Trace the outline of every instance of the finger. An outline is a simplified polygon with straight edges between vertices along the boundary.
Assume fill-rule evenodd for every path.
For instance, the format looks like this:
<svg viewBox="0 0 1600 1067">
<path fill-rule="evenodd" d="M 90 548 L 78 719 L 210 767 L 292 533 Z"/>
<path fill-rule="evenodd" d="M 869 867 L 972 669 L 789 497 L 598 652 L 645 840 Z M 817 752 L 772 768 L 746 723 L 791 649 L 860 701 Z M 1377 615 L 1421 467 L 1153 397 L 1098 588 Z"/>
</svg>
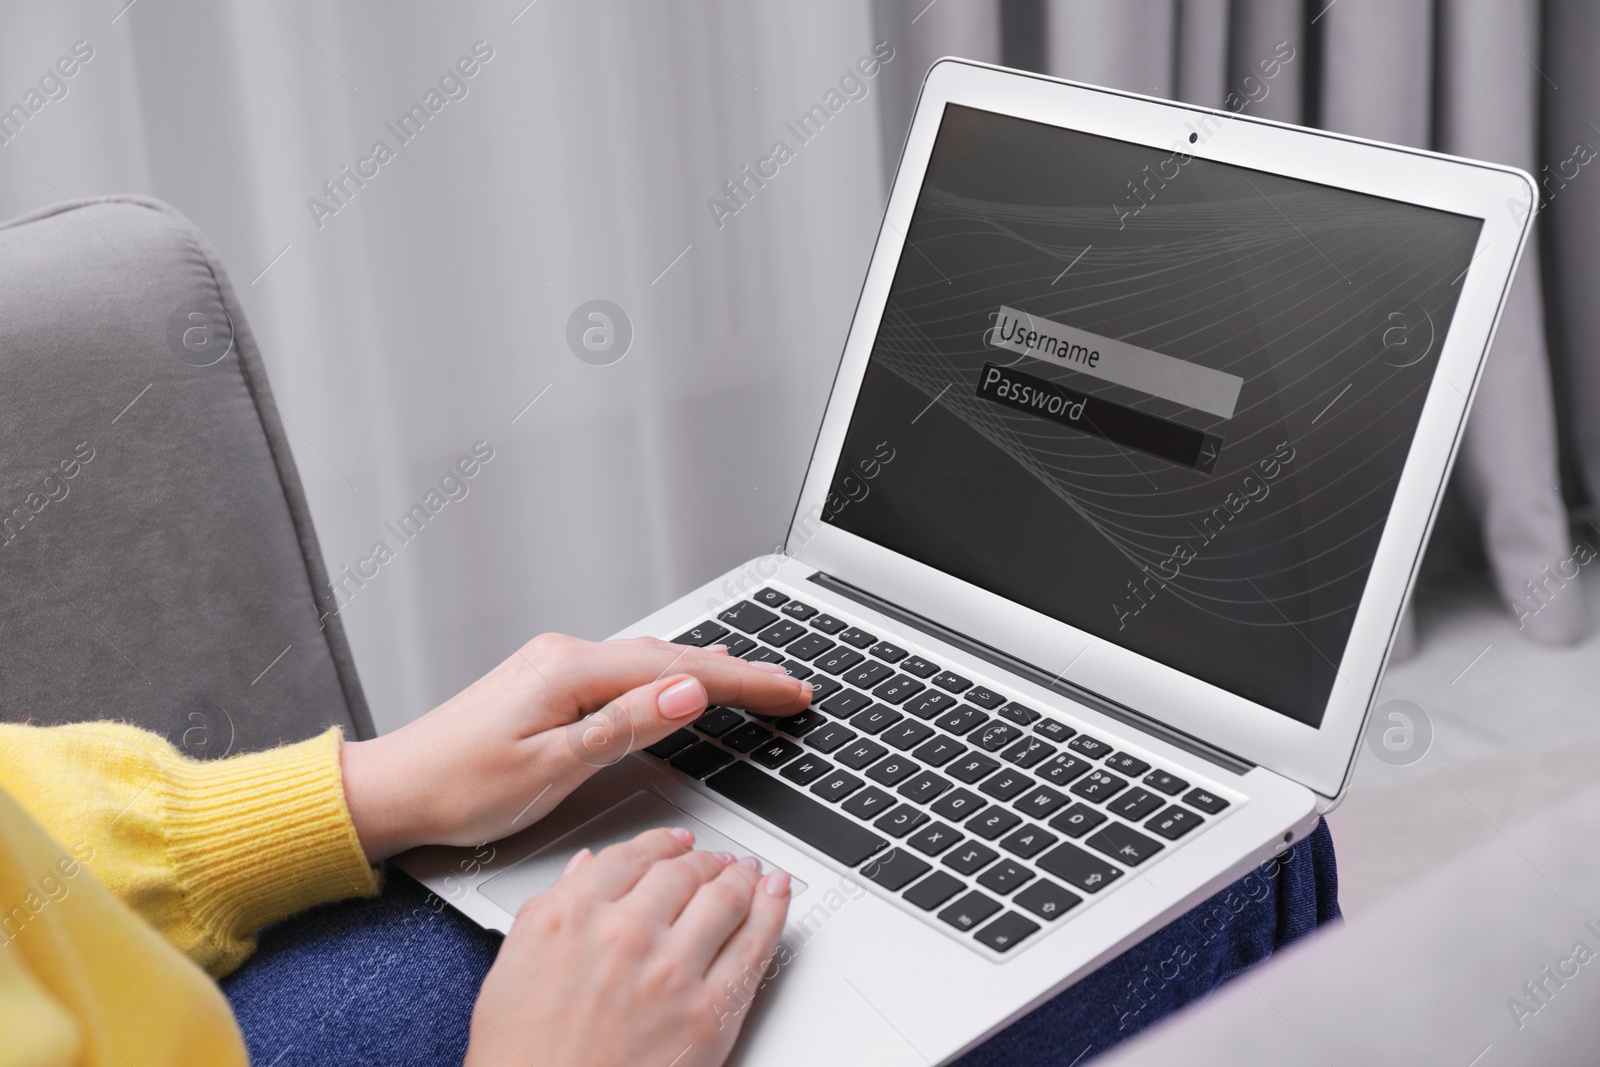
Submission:
<svg viewBox="0 0 1600 1067">
<path fill-rule="evenodd" d="M 673 923 L 668 942 L 691 964 L 694 973 L 704 973 L 729 940 L 748 918 L 753 898 L 761 880 L 759 861 L 748 857 L 723 870 L 696 892 Z"/>
<path fill-rule="evenodd" d="M 713 988 L 722 989 L 728 982 L 751 988 L 758 984 L 777 945 L 791 898 L 790 876 L 780 870 L 763 877 L 752 895 L 749 912 L 744 921 L 715 957 L 707 971 L 707 979 Z"/>
<path fill-rule="evenodd" d="M 610 846 L 572 868 L 549 892 L 569 892 L 593 896 L 612 901 L 618 900 L 632 889 L 654 864 L 685 855 L 693 845 L 693 835 L 688 830 L 659 828 L 646 831 L 627 841 Z"/>
<path fill-rule="evenodd" d="M 633 910 L 650 922 L 664 926 L 671 925 L 703 886 L 715 879 L 734 862 L 734 857 L 726 853 L 695 851 L 686 855 L 654 864 L 619 904 Z"/>
<path fill-rule="evenodd" d="M 531 642 L 526 652 L 539 663 L 540 672 L 569 697 L 581 712 L 593 712 L 629 691 L 674 674 L 692 674 L 701 680 L 712 703 L 729 704 L 768 714 L 783 714 L 802 710 L 810 700 L 803 683 L 785 674 L 768 673 L 736 657 L 649 638 L 591 643 L 546 635 Z"/>
</svg>

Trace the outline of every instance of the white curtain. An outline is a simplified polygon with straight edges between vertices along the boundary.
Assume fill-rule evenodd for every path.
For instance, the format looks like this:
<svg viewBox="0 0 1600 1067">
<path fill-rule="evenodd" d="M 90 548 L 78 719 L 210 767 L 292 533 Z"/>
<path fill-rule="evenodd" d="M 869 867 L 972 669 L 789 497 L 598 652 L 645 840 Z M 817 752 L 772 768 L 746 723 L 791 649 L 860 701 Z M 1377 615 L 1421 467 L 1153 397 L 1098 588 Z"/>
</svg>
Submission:
<svg viewBox="0 0 1600 1067">
<path fill-rule="evenodd" d="M 383 539 L 394 555 L 342 610 L 379 728 L 417 716 L 544 628 L 598 638 L 782 540 L 885 200 L 877 94 L 901 57 L 874 68 L 871 9 L 859 0 L 749 7 L 692 0 L 513 0 L 456 5 L 249 0 L 113 0 L 100 3 L 5 6 L 0 27 L 0 97 L 9 106 L 83 40 L 94 54 L 0 151 L 0 212 L 9 217 L 63 198 L 132 191 L 167 199 L 207 231 L 240 290 L 283 413 L 331 572 L 359 562 Z M 567 343 L 569 315 L 595 298 L 622 307 L 634 333 L 625 357 L 604 367 L 578 359 Z M 481 440 L 494 458 L 405 545 L 390 529 Z M 770 157 L 781 139 L 793 153 L 761 187 L 745 178 L 742 206 L 723 187 Z M 805 144 L 787 127 L 816 104 L 830 117 Z M 406 144 L 387 128 L 418 103 L 428 119 Z M 331 215 L 307 207 L 329 181 L 343 182 L 343 205 Z M 393 152 L 386 163 L 371 158 L 380 138 Z M 717 219 L 711 199 L 739 210 Z"/>
</svg>

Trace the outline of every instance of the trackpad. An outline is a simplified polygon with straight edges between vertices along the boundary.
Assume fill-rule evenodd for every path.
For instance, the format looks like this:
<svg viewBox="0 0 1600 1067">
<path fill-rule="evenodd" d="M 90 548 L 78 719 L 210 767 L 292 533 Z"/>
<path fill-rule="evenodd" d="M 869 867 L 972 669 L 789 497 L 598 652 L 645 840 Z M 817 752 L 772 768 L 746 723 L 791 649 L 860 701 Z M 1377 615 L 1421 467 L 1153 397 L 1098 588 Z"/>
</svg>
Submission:
<svg viewBox="0 0 1600 1067">
<path fill-rule="evenodd" d="M 696 848 L 705 851 L 724 851 L 740 857 L 750 855 L 761 861 L 763 874 L 775 869 L 768 861 L 649 790 L 641 790 L 534 852 L 478 887 L 478 892 L 513 916 L 525 901 L 554 885 L 571 856 L 585 846 L 596 852 L 654 827 L 684 826 L 696 834 Z M 792 877 L 793 896 L 798 897 L 806 884 Z"/>
</svg>

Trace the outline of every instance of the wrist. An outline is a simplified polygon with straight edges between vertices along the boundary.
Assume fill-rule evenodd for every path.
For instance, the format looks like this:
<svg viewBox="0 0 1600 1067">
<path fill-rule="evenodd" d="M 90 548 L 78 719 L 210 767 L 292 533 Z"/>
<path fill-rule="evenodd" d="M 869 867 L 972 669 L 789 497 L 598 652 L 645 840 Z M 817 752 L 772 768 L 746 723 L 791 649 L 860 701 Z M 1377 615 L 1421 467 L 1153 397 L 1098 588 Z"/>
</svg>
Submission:
<svg viewBox="0 0 1600 1067">
<path fill-rule="evenodd" d="M 422 842 L 413 839 L 415 830 L 406 814 L 406 791 L 402 775 L 395 772 L 392 739 L 381 737 L 363 741 L 345 741 L 339 750 L 347 810 L 368 863 L 375 865 Z"/>
</svg>

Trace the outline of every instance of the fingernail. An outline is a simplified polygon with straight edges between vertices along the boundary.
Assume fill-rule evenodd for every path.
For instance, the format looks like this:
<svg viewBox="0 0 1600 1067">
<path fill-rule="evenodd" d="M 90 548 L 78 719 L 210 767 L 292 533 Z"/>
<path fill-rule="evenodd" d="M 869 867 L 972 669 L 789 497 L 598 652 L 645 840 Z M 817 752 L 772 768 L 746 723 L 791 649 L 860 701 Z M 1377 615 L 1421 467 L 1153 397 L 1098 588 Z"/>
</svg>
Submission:
<svg viewBox="0 0 1600 1067">
<path fill-rule="evenodd" d="M 591 849 L 585 848 L 577 852 L 570 858 L 563 871 L 560 877 L 564 878 L 575 870 L 592 855 Z"/>
<path fill-rule="evenodd" d="M 703 651 L 715 654 L 727 655 L 729 651 L 728 645 L 716 644 L 715 645 L 705 646 Z"/>
<path fill-rule="evenodd" d="M 735 858 L 730 852 L 720 852 L 713 853 L 724 866 L 735 863 Z"/>
<path fill-rule="evenodd" d="M 786 872 L 779 870 L 768 875 L 765 880 L 765 885 L 767 893 L 774 896 L 783 896 L 788 894 L 790 890 L 790 877 Z"/>
<path fill-rule="evenodd" d="M 688 678 L 665 689 L 658 695 L 658 707 L 663 716 L 670 719 L 680 719 L 699 712 L 706 704 L 707 695 L 702 684 L 696 678 Z"/>
<path fill-rule="evenodd" d="M 814 686 L 809 682 L 801 682 L 801 691 L 805 701 L 809 704 L 812 699 L 814 692 Z"/>
<path fill-rule="evenodd" d="M 679 827 L 669 828 L 668 832 L 678 841 L 686 847 L 692 847 L 695 840 L 695 836 L 693 832 L 685 828 Z"/>
<path fill-rule="evenodd" d="M 763 672 L 776 675 L 787 675 L 786 669 L 780 664 L 763 661 L 746 661 L 754 668 Z"/>
<path fill-rule="evenodd" d="M 746 856 L 738 860 L 738 865 L 747 869 L 759 871 L 761 866 L 760 860 L 754 857 Z"/>
</svg>

